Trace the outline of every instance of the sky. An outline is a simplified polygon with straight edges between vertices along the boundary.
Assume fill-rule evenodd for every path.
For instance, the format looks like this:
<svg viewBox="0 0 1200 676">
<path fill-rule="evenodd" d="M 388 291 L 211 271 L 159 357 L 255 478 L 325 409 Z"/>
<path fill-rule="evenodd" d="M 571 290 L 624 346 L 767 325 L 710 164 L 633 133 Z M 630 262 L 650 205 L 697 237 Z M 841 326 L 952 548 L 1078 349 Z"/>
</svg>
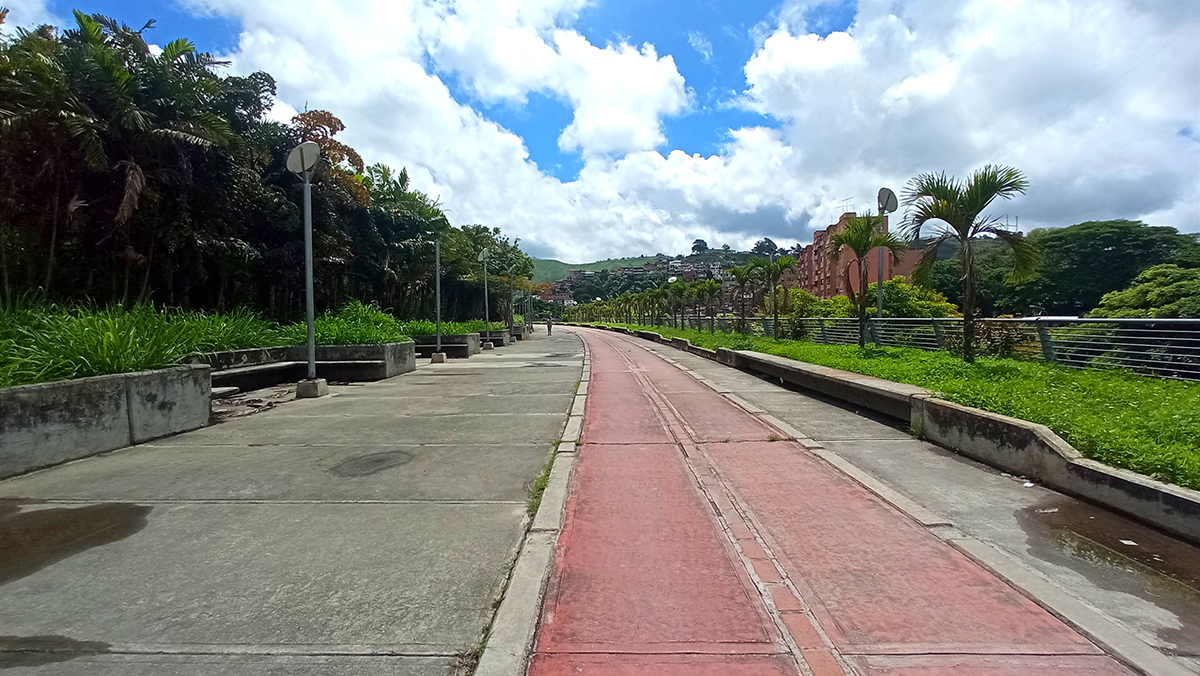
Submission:
<svg viewBox="0 0 1200 676">
<path fill-rule="evenodd" d="M 880 186 L 898 191 L 916 174 L 941 171 L 960 177 L 988 163 L 1013 165 L 1029 176 L 1029 193 L 994 206 L 992 215 L 1026 230 L 1119 217 L 1200 232 L 1200 3 L 1190 0 L 709 0 L 44 0 L 8 0 L 10 26 L 69 23 L 72 9 L 111 16 L 133 26 L 157 20 L 146 40 L 159 45 L 181 36 L 229 61 L 230 75 L 265 70 L 276 79 L 279 97 L 271 115 L 284 121 L 300 109 L 329 109 L 347 124 L 341 138 L 368 161 L 407 167 L 415 187 L 439 198 L 453 223 L 498 226 L 530 255 L 576 263 L 611 257 L 686 252 L 694 239 L 743 250 L 765 235 L 782 245 L 807 242 L 845 210 L 872 210 Z"/>
</svg>

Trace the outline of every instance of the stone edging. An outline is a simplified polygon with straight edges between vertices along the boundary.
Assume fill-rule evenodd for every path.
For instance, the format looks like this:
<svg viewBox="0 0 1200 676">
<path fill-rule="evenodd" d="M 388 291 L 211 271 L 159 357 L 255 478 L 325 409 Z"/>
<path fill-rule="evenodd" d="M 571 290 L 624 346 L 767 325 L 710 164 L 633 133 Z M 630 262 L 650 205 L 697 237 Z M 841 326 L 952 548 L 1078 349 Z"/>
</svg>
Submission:
<svg viewBox="0 0 1200 676">
<path fill-rule="evenodd" d="M 1104 506 L 1200 544 L 1200 491 L 1169 485 L 1131 471 L 1114 468 L 1086 458 L 1046 426 L 942 400 L 923 388 L 752 351 L 710 350 L 693 346 L 685 338 L 666 339 L 653 331 L 633 331 L 637 337 L 664 344 L 743 370 L 753 371 L 908 422 L 915 435 L 989 465 L 1035 480 L 1057 490 Z"/>
<path fill-rule="evenodd" d="M 0 389 L 0 479 L 61 463 L 115 450 L 161 437 L 202 427 L 208 423 L 210 413 L 211 379 L 209 365 L 189 365 L 157 370 L 92 377 Z"/>
<path fill-rule="evenodd" d="M 484 650 L 474 672 L 475 676 L 521 676 L 526 673 L 528 661 L 540 617 L 545 590 L 553 565 L 576 459 L 576 451 L 582 431 L 588 384 L 590 380 L 590 352 L 583 342 L 584 356 L 579 386 L 571 406 L 540 506 L 525 537 L 510 577 L 507 589 L 494 617 Z"/>
</svg>

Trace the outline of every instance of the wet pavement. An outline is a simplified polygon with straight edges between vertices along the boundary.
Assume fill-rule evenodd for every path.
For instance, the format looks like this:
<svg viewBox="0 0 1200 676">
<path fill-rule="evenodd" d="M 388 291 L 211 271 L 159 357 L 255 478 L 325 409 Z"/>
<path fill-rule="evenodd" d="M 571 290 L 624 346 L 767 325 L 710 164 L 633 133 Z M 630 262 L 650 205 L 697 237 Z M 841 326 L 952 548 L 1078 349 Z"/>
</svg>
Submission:
<svg viewBox="0 0 1200 676">
<path fill-rule="evenodd" d="M 652 354 L 642 340 L 580 328 L 591 353 L 592 372 L 582 444 L 530 673 L 828 674 L 1131 674 L 1080 634 L 856 482 L 677 367 Z M 879 430 L 880 439 L 858 428 L 856 415 L 810 408 L 806 423 L 827 432 L 841 430 L 858 443 L 891 444 L 912 441 L 893 430 Z"/>
<path fill-rule="evenodd" d="M 582 367 L 582 346 L 575 335 L 538 336 L 467 360 L 452 360 L 378 383 L 332 386 L 333 397 L 292 401 L 285 387 L 247 395 L 219 406 L 224 423 L 0 482 L 0 674 L 373 674 L 444 675 L 469 672 L 524 530 L 528 488 L 543 468 L 566 420 Z"/>
</svg>

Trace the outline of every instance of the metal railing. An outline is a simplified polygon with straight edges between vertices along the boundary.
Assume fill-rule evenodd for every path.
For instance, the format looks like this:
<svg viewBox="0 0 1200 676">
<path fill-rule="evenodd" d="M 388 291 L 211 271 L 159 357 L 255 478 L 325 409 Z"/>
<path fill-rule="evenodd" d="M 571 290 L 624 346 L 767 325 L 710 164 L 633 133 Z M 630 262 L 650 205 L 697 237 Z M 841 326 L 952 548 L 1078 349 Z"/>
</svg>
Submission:
<svg viewBox="0 0 1200 676">
<path fill-rule="evenodd" d="M 1200 380 L 1200 319 L 1102 319 L 1037 317 L 1022 319 L 981 319 L 976 321 L 976 354 L 1055 363 L 1074 368 L 1120 368 L 1158 377 Z M 820 318 L 780 319 L 777 327 L 771 318 L 747 318 L 744 323 L 738 319 L 698 317 L 688 317 L 681 322 L 676 318 L 663 318 L 662 324 L 696 329 L 807 340 L 824 344 L 856 344 L 860 338 L 858 320 L 851 318 Z M 887 346 L 949 351 L 962 354 L 962 319 L 873 318 L 868 320 L 866 342 Z"/>
</svg>

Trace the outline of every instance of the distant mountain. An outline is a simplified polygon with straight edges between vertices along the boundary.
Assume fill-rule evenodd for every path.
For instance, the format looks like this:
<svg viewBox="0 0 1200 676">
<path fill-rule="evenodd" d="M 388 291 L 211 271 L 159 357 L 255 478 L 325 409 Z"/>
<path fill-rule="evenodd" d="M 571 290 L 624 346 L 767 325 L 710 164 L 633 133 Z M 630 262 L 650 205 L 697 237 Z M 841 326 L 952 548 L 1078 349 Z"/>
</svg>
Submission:
<svg viewBox="0 0 1200 676">
<path fill-rule="evenodd" d="M 642 267 L 647 263 L 654 262 L 656 257 L 644 257 L 609 259 L 585 264 L 568 264 L 554 259 L 532 259 L 534 264 L 533 283 L 555 282 L 567 278 L 571 270 L 579 269 L 596 272 L 603 270 L 615 270 L 626 267 Z"/>
</svg>

